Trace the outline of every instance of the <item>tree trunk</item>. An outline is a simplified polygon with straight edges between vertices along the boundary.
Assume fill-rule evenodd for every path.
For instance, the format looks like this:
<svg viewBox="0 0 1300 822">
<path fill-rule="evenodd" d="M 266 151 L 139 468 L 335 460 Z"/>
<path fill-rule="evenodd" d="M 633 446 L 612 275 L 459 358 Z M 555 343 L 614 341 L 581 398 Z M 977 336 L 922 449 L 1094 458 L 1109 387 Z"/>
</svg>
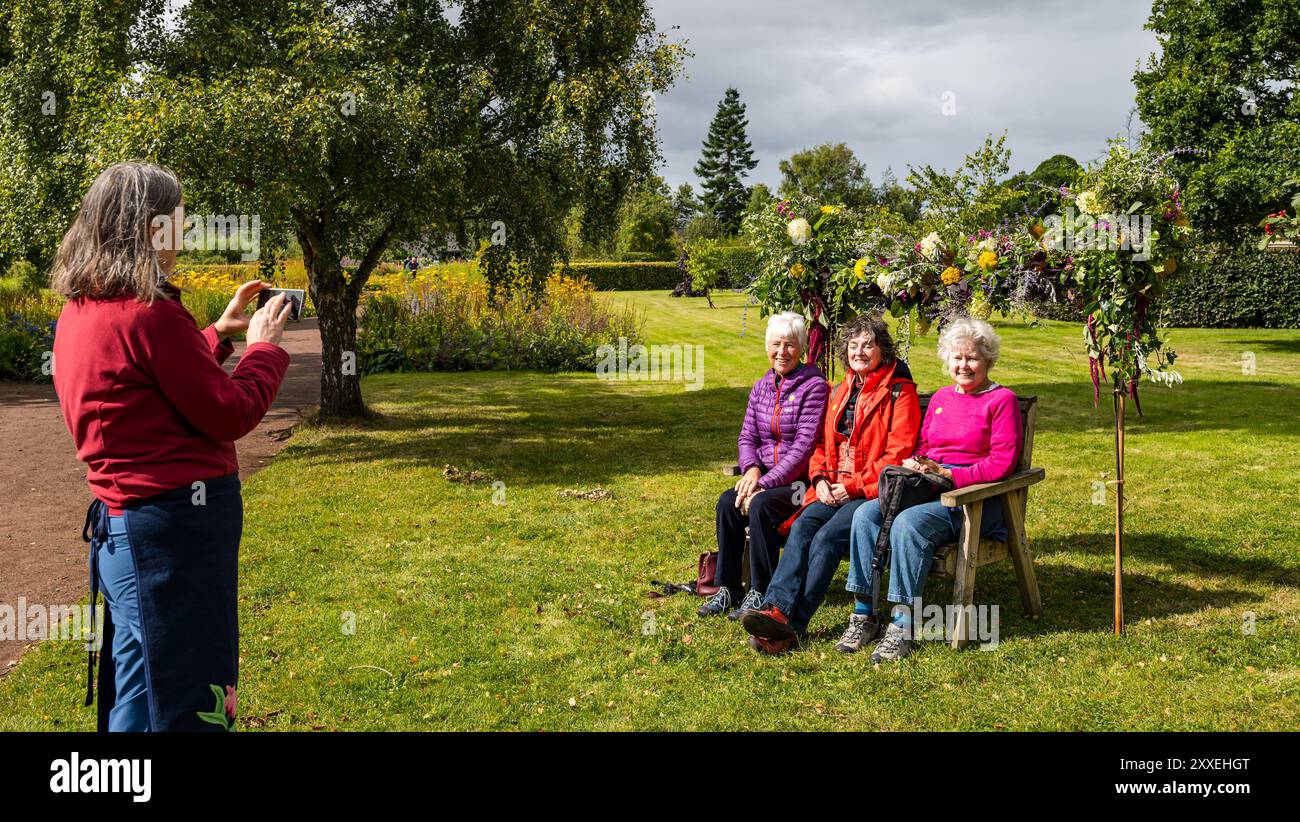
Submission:
<svg viewBox="0 0 1300 822">
<path fill-rule="evenodd" d="M 342 419 L 363 417 L 368 414 L 361 395 L 356 352 L 357 323 L 356 319 L 357 301 L 349 296 L 340 271 L 329 279 L 339 282 L 336 288 L 313 287 L 313 300 L 317 310 L 322 347 L 321 392 L 320 417 Z"/>
<path fill-rule="evenodd" d="M 311 297 L 317 311 L 322 351 L 320 418 L 325 419 L 354 419 L 371 416 L 362 399 L 356 342 L 358 302 L 365 282 L 378 263 L 391 238 L 394 222 L 389 223 L 371 245 L 360 265 L 349 281 L 343 270 L 340 256 L 329 236 L 326 219 L 295 211 L 296 232 L 303 250 Z"/>
</svg>

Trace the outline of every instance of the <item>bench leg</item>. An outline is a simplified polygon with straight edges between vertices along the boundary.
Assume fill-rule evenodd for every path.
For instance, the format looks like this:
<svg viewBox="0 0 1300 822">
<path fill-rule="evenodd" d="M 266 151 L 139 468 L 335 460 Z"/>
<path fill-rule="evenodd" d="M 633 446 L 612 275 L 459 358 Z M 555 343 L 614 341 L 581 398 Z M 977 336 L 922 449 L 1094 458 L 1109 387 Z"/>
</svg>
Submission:
<svg viewBox="0 0 1300 822">
<path fill-rule="evenodd" d="M 749 526 L 745 526 L 745 537 L 741 560 L 742 568 L 742 575 L 741 584 L 747 591 L 751 583 L 750 564 L 750 545 Z"/>
<path fill-rule="evenodd" d="M 1025 525 L 1025 514 L 1028 488 L 1020 490 L 1003 495 L 1002 500 L 1008 532 L 1008 545 L 1015 570 L 1020 595 L 1025 613 L 1036 618 L 1044 612 Z"/>
<path fill-rule="evenodd" d="M 965 506 L 965 518 L 960 542 L 957 548 L 953 602 L 956 611 L 950 642 L 952 649 L 960 649 L 965 643 L 970 632 L 970 609 L 972 605 L 978 560 L 983 501 L 978 500 Z"/>
</svg>

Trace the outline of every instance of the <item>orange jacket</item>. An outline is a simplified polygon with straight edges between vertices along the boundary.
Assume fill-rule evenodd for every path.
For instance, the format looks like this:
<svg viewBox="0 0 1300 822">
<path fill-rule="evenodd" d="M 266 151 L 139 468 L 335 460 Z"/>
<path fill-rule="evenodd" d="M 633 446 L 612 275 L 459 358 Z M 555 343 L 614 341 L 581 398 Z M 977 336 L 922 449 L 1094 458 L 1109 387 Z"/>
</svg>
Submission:
<svg viewBox="0 0 1300 822">
<path fill-rule="evenodd" d="M 781 526 L 780 533 L 786 534 L 794 521 L 810 503 L 817 502 L 816 485 L 821 477 L 832 483 L 842 482 L 851 498 L 875 499 L 878 495 L 877 482 L 880 471 L 886 466 L 897 465 L 912 455 L 917 444 L 922 420 L 916 386 L 906 365 L 896 360 L 880 367 L 887 370 L 873 392 L 859 396 L 856 406 L 854 423 L 849 440 L 854 459 L 851 474 L 838 475 L 838 450 L 835 445 L 837 425 L 854 381 L 862 379 L 851 370 L 834 390 L 828 403 L 808 470 L 810 482 L 802 507 Z M 891 394 L 896 385 L 900 391 L 891 406 Z"/>
</svg>

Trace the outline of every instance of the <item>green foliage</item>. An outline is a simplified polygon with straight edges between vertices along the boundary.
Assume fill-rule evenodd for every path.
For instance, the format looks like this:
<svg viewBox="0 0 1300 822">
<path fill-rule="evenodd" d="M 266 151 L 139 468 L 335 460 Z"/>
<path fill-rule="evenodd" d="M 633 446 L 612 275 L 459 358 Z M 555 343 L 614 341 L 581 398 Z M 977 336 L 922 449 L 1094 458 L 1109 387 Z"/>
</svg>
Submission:
<svg viewBox="0 0 1300 822">
<path fill-rule="evenodd" d="M 688 223 L 698 215 L 702 205 L 696 196 L 692 187 L 689 183 L 681 183 L 672 196 L 672 206 L 675 217 L 674 227 L 679 231 L 684 230 Z"/>
<path fill-rule="evenodd" d="M 801 150 L 779 163 L 782 179 L 778 191 L 782 198 L 809 197 L 821 203 L 847 206 L 859 209 L 872 203 L 874 199 L 874 191 L 863 164 L 855 157 L 851 149 L 844 143 L 833 144 L 828 142 L 812 148 Z"/>
<path fill-rule="evenodd" d="M 141 58 L 140 43 L 150 38 L 150 20 L 162 15 L 162 2 L 155 0 L 0 0 L 0 271 L 17 258 L 31 259 L 45 271 L 87 185 L 99 170 L 96 140 L 132 65 Z M 127 36 L 134 25 L 140 36 L 135 40 Z"/>
<path fill-rule="evenodd" d="M 17 289 L 13 290 L 0 290 L 0 379 L 27 382 L 50 382 L 47 352 L 52 352 L 54 331 L 63 301 L 52 295 Z"/>
<path fill-rule="evenodd" d="M 275 238 L 292 232 L 301 246 L 321 324 L 323 356 L 334 362 L 354 348 L 356 301 L 389 246 L 417 241 L 430 227 L 472 219 L 500 220 L 508 229 L 503 265 L 534 299 L 564 246 L 563 217 L 577 203 L 588 205 L 584 227 L 598 228 L 601 204 L 619 203 L 631 184 L 645 177 L 659 155 L 653 115 L 645 106 L 646 94 L 665 91 L 679 71 L 685 50 L 656 31 L 646 3 L 560 2 L 556 0 L 464 0 L 448 15 L 443 3 L 341 4 L 319 0 L 270 0 L 252 4 L 197 0 L 178 6 L 176 24 L 163 27 L 164 3 L 119 4 L 117 17 L 140 23 L 134 29 L 106 15 L 102 32 L 79 22 L 100 19 L 77 0 L 46 0 L 35 5 L 52 13 L 23 15 L 12 31 L 21 55 L 0 78 L 1 123 L 28 109 L 46 80 L 30 76 L 29 62 L 66 65 L 60 45 L 89 56 L 76 64 L 77 75 L 95 78 L 90 117 L 78 112 L 39 161 L 55 169 L 78 168 L 48 200 L 23 202 L 21 212 L 0 224 L 29 236 L 35 214 L 50 214 L 60 230 L 84 188 L 86 156 L 93 172 L 116 160 L 137 156 L 168 164 L 182 177 L 190 211 L 259 214 L 263 232 Z M 357 375 L 322 381 L 322 416 L 356 416 L 364 413 Z M 53 125 L 23 114 L 31 128 L 18 130 L 13 155 L 35 147 Z M 0 209 L 16 186 L 8 176 L 0 184 Z M 47 252 L 59 232 L 52 229 L 40 240 Z M 345 272 L 347 257 L 361 262 Z M 50 48 L 48 31 L 61 32 Z"/>
<path fill-rule="evenodd" d="M 28 293 L 36 293 L 48 286 L 47 279 L 33 263 L 24 259 L 18 259 L 9 267 L 7 279 L 14 283 L 18 288 Z"/>
<path fill-rule="evenodd" d="M 685 227 L 683 234 L 684 239 L 689 242 L 706 238 L 721 239 L 728 235 L 726 227 L 716 218 L 710 214 L 702 214 L 690 220 Z"/>
<path fill-rule="evenodd" d="M 1022 218 L 1028 216 L 1040 216 L 1058 200 L 1056 190 L 1062 185 L 1068 185 L 1074 181 L 1081 168 L 1077 161 L 1065 154 L 1057 154 L 1041 162 L 1032 172 L 1015 174 L 1003 184 L 1013 192 L 1003 204 L 1002 216 L 1007 219 Z"/>
<path fill-rule="evenodd" d="M 676 262 L 665 261 L 643 262 L 632 262 L 576 261 L 557 269 L 567 276 L 586 279 L 598 291 L 653 290 L 672 290 L 681 280 Z"/>
<path fill-rule="evenodd" d="M 716 239 L 706 238 L 686 244 L 686 271 L 690 275 L 692 289 L 706 291 L 718 288 L 735 288 L 744 286 L 758 274 L 758 252 L 749 245 L 734 243 L 724 244 Z"/>
<path fill-rule="evenodd" d="M 1256 327 L 1265 328 L 1300 328 L 1300 253 L 1292 251 L 1272 252 L 1260 251 L 1247 241 L 1235 248 L 1214 248 L 1207 251 L 1205 260 L 1186 273 L 1176 274 L 1168 284 L 1160 308 L 1160 321 L 1163 326 L 1222 328 Z"/>
<path fill-rule="evenodd" d="M 1157 33 L 1160 47 L 1134 75 L 1138 112 L 1149 131 L 1146 138 L 1159 150 L 1196 149 L 1175 156 L 1173 170 L 1185 183 L 1193 222 L 1218 241 L 1234 241 L 1250 232 L 1264 215 L 1285 205 L 1285 181 L 1300 171 L 1300 95 L 1295 93 L 1300 77 L 1300 5 L 1291 0 L 1160 0 L 1154 4 L 1147 27 Z"/>
<path fill-rule="evenodd" d="M 738 91 L 734 87 L 727 89 L 718 107 L 704 143 L 701 158 L 695 166 L 695 173 L 701 179 L 703 191 L 701 198 L 704 208 L 716 218 L 729 235 L 738 230 L 746 204 L 746 188 L 741 180 L 758 165 L 746 134 L 748 122 L 745 115 L 745 105 L 740 102 Z"/>
<path fill-rule="evenodd" d="M 593 296 L 588 288 L 570 287 L 559 293 L 549 293 L 537 304 L 525 299 L 522 291 L 515 291 L 491 305 L 465 284 L 441 283 L 410 297 L 381 293 L 367 295 L 358 340 L 358 364 L 365 373 L 398 371 L 533 370 L 552 372 L 589 370 L 595 367 L 597 348 L 603 344 L 618 345 L 621 336 L 633 344 L 639 339 L 639 319 L 630 309 L 612 310 Z"/>
<path fill-rule="evenodd" d="M 1076 207 L 1080 213 L 1073 227 L 1063 222 L 1046 232 L 1043 267 L 1056 269 L 1053 260 L 1060 252 L 1063 231 L 1082 231 L 1085 242 L 1061 258 L 1058 276 L 1061 285 L 1080 302 L 1089 319 L 1084 334 L 1095 392 L 1108 377 L 1116 394 L 1137 396 L 1137 385 L 1143 377 L 1169 385 L 1181 382 L 1181 376 L 1171 368 L 1176 356 L 1158 334 L 1158 307 L 1167 280 L 1179 267 L 1187 267 L 1196 237 L 1185 212 L 1179 184 L 1159 157 L 1146 148 L 1131 150 L 1122 141 L 1114 140 L 1104 161 L 1080 172 L 1073 186 L 1061 195 L 1061 211 L 1067 214 Z M 1150 217 L 1151 225 L 1142 247 L 1116 247 L 1102 231 L 1092 235 L 1094 229 L 1108 230 L 1130 215 Z"/>
<path fill-rule="evenodd" d="M 909 180 L 922 204 L 920 228 L 923 233 L 937 231 L 949 247 L 954 247 L 966 237 L 981 229 L 988 229 L 997 225 L 1012 192 L 1001 182 L 1009 170 L 1010 151 L 1005 145 L 1006 137 L 1004 133 L 995 141 L 991 134 L 974 154 L 967 154 L 962 164 L 952 173 L 937 170 L 928 165 L 920 168 L 910 167 Z"/>
<path fill-rule="evenodd" d="M 652 259 L 671 259 L 675 254 L 673 239 L 675 226 L 678 216 L 669 197 L 667 189 L 657 177 L 650 182 L 639 187 L 628 195 L 620 209 L 616 248 L 620 258 L 625 259 L 627 254 L 647 254 Z"/>
</svg>

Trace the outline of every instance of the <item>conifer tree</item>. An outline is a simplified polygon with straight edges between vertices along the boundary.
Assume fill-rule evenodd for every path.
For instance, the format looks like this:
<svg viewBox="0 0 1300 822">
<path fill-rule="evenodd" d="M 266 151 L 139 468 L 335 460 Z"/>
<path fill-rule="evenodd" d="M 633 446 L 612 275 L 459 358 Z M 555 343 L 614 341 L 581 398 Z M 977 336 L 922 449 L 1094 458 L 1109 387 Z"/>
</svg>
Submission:
<svg viewBox="0 0 1300 822">
<path fill-rule="evenodd" d="M 701 181 L 703 206 L 732 234 L 738 229 L 748 199 L 747 190 L 741 179 L 758 164 L 746 134 L 747 121 L 744 104 L 740 102 L 739 92 L 734 87 L 728 88 L 719 104 L 703 146 L 702 156 L 694 171 Z"/>
</svg>

